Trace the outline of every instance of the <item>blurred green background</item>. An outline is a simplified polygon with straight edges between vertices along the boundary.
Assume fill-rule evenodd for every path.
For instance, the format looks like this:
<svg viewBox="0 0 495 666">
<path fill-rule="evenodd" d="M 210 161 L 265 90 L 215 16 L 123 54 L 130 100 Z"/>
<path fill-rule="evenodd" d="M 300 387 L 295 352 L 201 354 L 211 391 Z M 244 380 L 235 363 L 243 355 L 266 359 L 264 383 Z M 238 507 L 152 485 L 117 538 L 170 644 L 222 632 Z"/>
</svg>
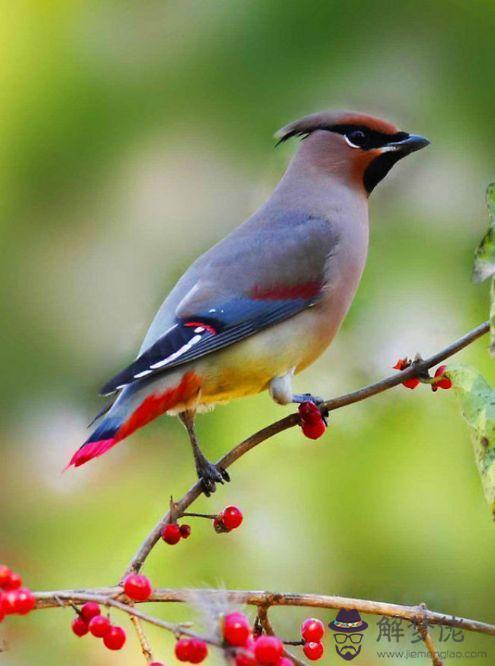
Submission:
<svg viewBox="0 0 495 666">
<path fill-rule="evenodd" d="M 386 375 L 399 355 L 433 352 L 487 318 L 488 289 L 470 283 L 473 250 L 485 229 L 484 189 L 494 175 L 495 5 L 483 0 L 246 1 L 18 1 L 0 3 L 0 193 L 2 334 L 0 398 L 1 402 L 0 560 L 21 571 L 33 590 L 115 583 L 134 551 L 166 507 L 170 493 L 179 498 L 191 483 L 192 464 L 186 437 L 176 420 L 162 418 L 93 464 L 62 474 L 61 470 L 86 435 L 85 427 L 98 408 L 97 388 L 133 357 L 155 309 L 190 261 L 248 216 L 268 196 L 296 147 L 294 143 L 273 151 L 272 132 L 291 119 L 319 109 L 348 107 L 381 115 L 431 139 L 431 147 L 398 165 L 372 197 L 370 257 L 360 290 L 337 341 L 319 362 L 297 379 L 297 389 L 331 397 Z M 192 539 L 173 548 L 158 545 L 145 571 L 160 586 L 210 586 L 332 593 L 412 604 L 424 601 L 433 609 L 495 622 L 494 583 L 495 532 L 474 464 L 469 437 L 452 394 L 400 388 L 335 413 L 326 437 L 313 444 L 293 429 L 262 445 L 232 468 L 233 483 L 195 507 L 214 511 L 231 502 L 241 506 L 246 516 L 241 530 L 218 537 L 207 523 L 194 522 Z M 0 626 L 0 664 L 50 666 L 70 663 L 100 665 L 144 663 L 129 626 L 129 645 L 118 655 L 106 651 L 96 640 L 75 638 L 70 632 L 71 610 L 40 611 L 27 618 L 10 618 Z M 256 429 L 287 413 L 263 395 L 222 407 L 198 420 L 201 438 L 210 457 L 216 457 Z M 487 659 L 457 658 L 455 664 L 495 663 L 495 639 L 468 634 L 463 644 L 448 642 L 439 647 L 488 651 Z M 485 338 L 459 356 L 495 382 L 495 365 L 488 357 Z M 304 611 L 281 609 L 272 612 L 274 625 L 285 637 L 295 637 Z M 367 617 L 370 627 L 358 664 L 405 663 L 377 658 L 375 619 Z M 160 631 L 149 631 L 158 660 L 171 661 L 172 641 Z M 184 607 L 158 606 L 154 612 L 167 620 L 192 616 Z M 328 640 L 326 664 L 341 662 Z M 318 615 L 327 622 L 336 615 L 325 611 Z"/>
</svg>

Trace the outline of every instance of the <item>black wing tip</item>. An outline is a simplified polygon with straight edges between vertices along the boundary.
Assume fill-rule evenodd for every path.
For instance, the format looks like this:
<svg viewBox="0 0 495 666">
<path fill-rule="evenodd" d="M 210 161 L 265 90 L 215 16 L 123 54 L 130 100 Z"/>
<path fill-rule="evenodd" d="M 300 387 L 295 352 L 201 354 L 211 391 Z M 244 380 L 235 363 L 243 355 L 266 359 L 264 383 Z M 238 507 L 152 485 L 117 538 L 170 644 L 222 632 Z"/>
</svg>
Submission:
<svg viewBox="0 0 495 666">
<path fill-rule="evenodd" d="M 129 382 L 124 380 L 120 373 L 101 387 L 99 391 L 99 395 L 107 397 L 112 396 L 119 390 L 125 387 Z"/>
</svg>

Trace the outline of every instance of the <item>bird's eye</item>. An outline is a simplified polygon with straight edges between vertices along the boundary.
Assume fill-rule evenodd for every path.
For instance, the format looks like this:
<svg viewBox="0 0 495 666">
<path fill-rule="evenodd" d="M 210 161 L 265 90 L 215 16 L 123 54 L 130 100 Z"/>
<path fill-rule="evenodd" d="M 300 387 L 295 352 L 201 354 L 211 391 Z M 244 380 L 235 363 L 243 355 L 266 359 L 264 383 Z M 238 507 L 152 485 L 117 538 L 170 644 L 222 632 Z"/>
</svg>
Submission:
<svg viewBox="0 0 495 666">
<path fill-rule="evenodd" d="M 363 146 L 366 140 L 366 135 L 364 131 L 360 130 L 354 130 L 345 135 L 346 142 L 352 147 L 358 148 Z"/>
</svg>

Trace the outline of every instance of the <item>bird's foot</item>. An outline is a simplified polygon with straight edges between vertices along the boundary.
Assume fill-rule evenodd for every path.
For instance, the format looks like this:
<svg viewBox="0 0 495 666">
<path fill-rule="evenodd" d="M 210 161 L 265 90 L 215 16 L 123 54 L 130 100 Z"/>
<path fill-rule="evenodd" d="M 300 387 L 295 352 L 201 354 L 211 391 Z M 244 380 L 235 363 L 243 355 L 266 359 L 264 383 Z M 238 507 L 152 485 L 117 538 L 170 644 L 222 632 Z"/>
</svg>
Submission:
<svg viewBox="0 0 495 666">
<path fill-rule="evenodd" d="M 204 493 L 208 497 L 215 492 L 217 483 L 230 482 L 230 477 L 225 469 L 208 461 L 205 457 L 197 461 L 196 467 L 198 476 L 203 488 Z"/>
<path fill-rule="evenodd" d="M 315 396 L 310 393 L 304 393 L 302 394 L 294 394 L 292 401 L 295 403 L 311 402 L 319 408 L 322 406 L 325 401 L 322 397 Z M 329 412 L 326 408 L 325 410 L 321 410 L 323 419 L 327 425 L 326 416 L 328 418 Z"/>
</svg>

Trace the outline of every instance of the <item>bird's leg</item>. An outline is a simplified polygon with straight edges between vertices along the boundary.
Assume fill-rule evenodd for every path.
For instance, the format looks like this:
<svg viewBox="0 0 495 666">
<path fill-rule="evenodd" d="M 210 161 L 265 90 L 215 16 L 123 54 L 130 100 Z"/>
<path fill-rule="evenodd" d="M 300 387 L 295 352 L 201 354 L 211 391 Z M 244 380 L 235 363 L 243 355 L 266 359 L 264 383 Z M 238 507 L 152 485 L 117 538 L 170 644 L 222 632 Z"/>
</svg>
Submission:
<svg viewBox="0 0 495 666">
<path fill-rule="evenodd" d="M 187 410 L 179 414 L 180 419 L 184 425 L 188 433 L 193 452 L 196 470 L 199 478 L 202 484 L 205 495 L 208 496 L 216 490 L 216 483 L 224 483 L 224 481 L 230 481 L 230 477 L 226 470 L 212 463 L 205 457 L 200 448 L 194 425 L 195 411 Z"/>
<path fill-rule="evenodd" d="M 292 384 L 293 372 L 291 371 L 284 375 L 272 379 L 269 385 L 269 390 L 274 400 L 279 404 L 284 405 L 293 403 L 313 402 L 319 409 L 324 402 L 324 399 L 309 393 L 299 394 L 292 394 Z M 328 409 L 321 412 L 324 419 L 328 414 Z"/>
</svg>

